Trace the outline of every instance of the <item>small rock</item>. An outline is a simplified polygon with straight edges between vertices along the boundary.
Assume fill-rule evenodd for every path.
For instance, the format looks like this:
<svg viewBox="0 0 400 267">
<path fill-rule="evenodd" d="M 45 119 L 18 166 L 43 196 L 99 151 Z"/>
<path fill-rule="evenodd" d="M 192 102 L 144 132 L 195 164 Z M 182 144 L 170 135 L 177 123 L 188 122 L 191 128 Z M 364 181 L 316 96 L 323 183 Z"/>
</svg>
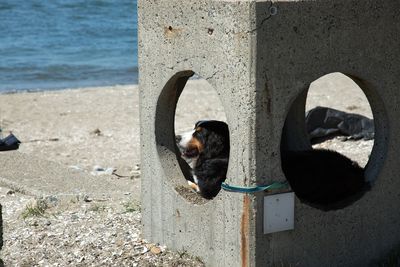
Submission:
<svg viewBox="0 0 400 267">
<path fill-rule="evenodd" d="M 59 199 L 55 196 L 49 195 L 51 196 L 47 196 L 44 200 L 47 206 L 50 207 L 56 207 L 58 205 L 59 201 Z"/>
<path fill-rule="evenodd" d="M 155 246 L 155 245 L 151 247 L 150 250 L 151 253 L 157 255 L 161 253 L 161 249 L 157 246 Z"/>
<path fill-rule="evenodd" d="M 141 172 L 139 171 L 132 171 L 132 177 L 135 178 L 139 178 L 141 174 Z"/>
<path fill-rule="evenodd" d="M 108 167 L 110 168 L 105 169 L 104 174 L 111 175 L 113 174 L 116 169 L 111 167 Z"/>
<path fill-rule="evenodd" d="M 93 134 L 97 136 L 102 136 L 103 135 L 100 129 L 98 128 L 97 128 L 90 133 Z"/>
<path fill-rule="evenodd" d="M 93 171 L 96 172 L 98 172 L 105 171 L 105 169 L 98 165 L 96 165 L 93 167 Z"/>
<path fill-rule="evenodd" d="M 75 214 L 72 214 L 71 217 L 72 220 L 74 221 L 79 219 L 79 216 Z"/>
<path fill-rule="evenodd" d="M 124 245 L 124 241 L 121 239 L 117 239 L 115 243 L 116 245 L 120 247 Z"/>
<path fill-rule="evenodd" d="M 14 195 L 15 193 L 15 191 L 14 190 L 10 190 L 8 191 L 7 191 L 6 195 Z"/>
<path fill-rule="evenodd" d="M 97 165 L 93 167 L 93 171 L 90 173 L 95 176 L 102 175 L 112 175 L 115 171 L 116 169 L 112 167 L 104 168 Z"/>
<path fill-rule="evenodd" d="M 146 254 L 144 253 L 148 252 L 148 248 L 146 246 L 142 246 L 138 245 L 140 246 L 135 246 L 134 249 L 135 255 Z"/>
<path fill-rule="evenodd" d="M 94 200 L 91 198 L 87 195 L 85 195 L 83 199 L 84 202 L 91 202 Z"/>
<path fill-rule="evenodd" d="M 78 166 L 76 165 L 72 165 L 68 167 L 74 170 L 80 170 L 82 169 Z"/>
</svg>

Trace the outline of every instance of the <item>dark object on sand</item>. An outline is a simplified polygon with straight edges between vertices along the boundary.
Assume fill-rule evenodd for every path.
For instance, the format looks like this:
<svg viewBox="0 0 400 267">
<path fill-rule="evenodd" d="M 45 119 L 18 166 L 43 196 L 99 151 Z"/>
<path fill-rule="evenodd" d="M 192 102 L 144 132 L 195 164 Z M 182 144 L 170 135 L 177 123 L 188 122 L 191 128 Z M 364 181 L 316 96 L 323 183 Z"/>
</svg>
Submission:
<svg viewBox="0 0 400 267">
<path fill-rule="evenodd" d="M 0 139 L 0 151 L 3 151 L 16 150 L 19 148 L 19 144 L 21 143 L 11 132 L 8 136 L 2 139 Z"/>
<path fill-rule="evenodd" d="M 349 139 L 357 140 L 361 139 L 370 140 L 374 138 L 374 124 L 373 120 L 361 115 L 353 113 L 349 113 L 330 108 L 318 106 L 308 111 L 305 118 L 307 130 L 310 140 L 312 144 L 318 143 L 336 136 L 345 136 Z"/>
</svg>

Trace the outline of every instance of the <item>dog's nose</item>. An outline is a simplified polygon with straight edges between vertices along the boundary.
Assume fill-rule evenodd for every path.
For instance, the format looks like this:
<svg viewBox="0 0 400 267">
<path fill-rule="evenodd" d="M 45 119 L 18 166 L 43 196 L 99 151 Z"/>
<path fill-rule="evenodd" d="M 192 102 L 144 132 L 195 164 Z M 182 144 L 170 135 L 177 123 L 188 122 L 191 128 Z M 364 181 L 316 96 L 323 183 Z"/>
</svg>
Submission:
<svg viewBox="0 0 400 267">
<path fill-rule="evenodd" d="M 182 140 L 182 136 L 180 135 L 176 135 L 175 138 L 176 143 L 178 143 Z"/>
</svg>

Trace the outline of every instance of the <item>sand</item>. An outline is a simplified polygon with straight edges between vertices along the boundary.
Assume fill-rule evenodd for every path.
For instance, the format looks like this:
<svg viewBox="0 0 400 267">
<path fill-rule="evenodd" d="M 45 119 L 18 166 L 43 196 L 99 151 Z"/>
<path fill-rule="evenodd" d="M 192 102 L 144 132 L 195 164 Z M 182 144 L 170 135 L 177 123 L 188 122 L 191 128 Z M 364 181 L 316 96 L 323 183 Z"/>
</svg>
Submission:
<svg viewBox="0 0 400 267">
<path fill-rule="evenodd" d="M 98 165 L 104 167 L 114 167 L 129 170 L 135 163 L 139 163 L 139 127 L 138 104 L 138 91 L 137 86 L 115 86 L 100 88 L 90 88 L 75 90 L 49 91 L 30 93 L 21 93 L 0 95 L 0 115 L 4 132 L 12 131 L 22 142 L 19 151 L 23 153 L 33 154 L 35 156 L 60 162 L 69 166 L 77 166 L 81 168 L 90 170 L 93 166 Z"/>
</svg>

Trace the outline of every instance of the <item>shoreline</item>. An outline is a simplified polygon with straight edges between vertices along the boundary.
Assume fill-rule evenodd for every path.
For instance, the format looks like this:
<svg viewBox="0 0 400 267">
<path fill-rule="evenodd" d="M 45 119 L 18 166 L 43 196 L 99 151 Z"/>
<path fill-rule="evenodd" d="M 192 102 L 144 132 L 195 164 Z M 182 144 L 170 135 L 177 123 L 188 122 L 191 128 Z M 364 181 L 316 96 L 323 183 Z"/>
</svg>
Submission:
<svg viewBox="0 0 400 267">
<path fill-rule="evenodd" d="M 45 88 L 25 89 L 20 89 L 4 90 L 0 90 L 0 95 L 8 95 L 24 93 L 34 93 L 52 91 L 58 91 L 56 92 L 63 91 L 81 90 L 90 89 L 110 88 L 113 87 L 129 87 L 138 86 L 138 83 L 133 83 L 131 84 L 119 84 L 107 85 L 91 86 L 71 87 L 64 87 L 56 88 L 58 87 L 49 88 Z"/>
</svg>

